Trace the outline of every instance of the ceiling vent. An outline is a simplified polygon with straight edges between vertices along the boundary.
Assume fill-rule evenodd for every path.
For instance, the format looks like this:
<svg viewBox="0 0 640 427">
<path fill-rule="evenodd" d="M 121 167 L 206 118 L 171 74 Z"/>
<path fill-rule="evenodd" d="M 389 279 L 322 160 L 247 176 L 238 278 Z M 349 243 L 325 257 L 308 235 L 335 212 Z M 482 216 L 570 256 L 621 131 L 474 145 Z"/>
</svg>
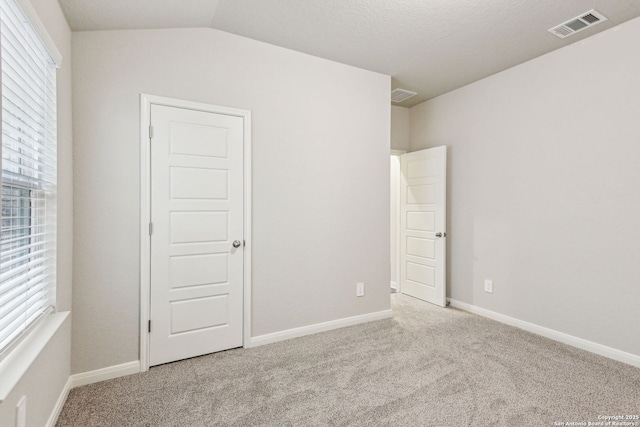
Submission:
<svg viewBox="0 0 640 427">
<path fill-rule="evenodd" d="M 591 10 L 548 30 L 551 33 L 561 38 L 565 38 L 571 35 L 602 22 L 608 20 L 605 16 L 594 10 Z"/>
<path fill-rule="evenodd" d="M 391 91 L 391 101 L 394 102 L 401 102 L 416 95 L 418 93 L 398 88 Z"/>
</svg>

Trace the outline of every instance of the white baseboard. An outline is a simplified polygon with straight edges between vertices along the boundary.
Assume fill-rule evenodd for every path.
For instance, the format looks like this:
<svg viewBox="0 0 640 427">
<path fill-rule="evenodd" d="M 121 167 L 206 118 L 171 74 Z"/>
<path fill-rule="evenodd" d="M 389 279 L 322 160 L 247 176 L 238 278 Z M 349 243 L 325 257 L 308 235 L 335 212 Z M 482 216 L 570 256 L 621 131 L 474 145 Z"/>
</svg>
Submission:
<svg viewBox="0 0 640 427">
<path fill-rule="evenodd" d="M 397 283 L 395 281 L 391 281 L 390 284 L 391 289 L 395 289 L 397 290 L 398 288 Z"/>
<path fill-rule="evenodd" d="M 385 310 L 377 312 L 340 319 L 282 331 L 254 337 L 244 346 L 247 348 L 255 347 L 290 339 L 350 326 L 377 320 L 387 319 L 392 317 L 392 310 Z"/>
<path fill-rule="evenodd" d="M 133 361 L 117 365 L 108 367 L 88 372 L 71 375 L 70 380 L 72 388 L 107 380 L 138 373 L 140 372 L 140 361 Z"/>
<path fill-rule="evenodd" d="M 629 353 L 600 344 L 580 338 L 535 324 L 521 320 L 456 300 L 452 299 L 448 299 L 450 306 L 456 308 L 494 320 L 521 329 L 584 350 L 615 360 L 640 368 L 640 356 Z"/>
<path fill-rule="evenodd" d="M 54 427 L 65 403 L 71 388 L 71 376 L 67 380 L 65 385 L 59 396 L 59 397 L 45 426 L 48 427 Z"/>
</svg>

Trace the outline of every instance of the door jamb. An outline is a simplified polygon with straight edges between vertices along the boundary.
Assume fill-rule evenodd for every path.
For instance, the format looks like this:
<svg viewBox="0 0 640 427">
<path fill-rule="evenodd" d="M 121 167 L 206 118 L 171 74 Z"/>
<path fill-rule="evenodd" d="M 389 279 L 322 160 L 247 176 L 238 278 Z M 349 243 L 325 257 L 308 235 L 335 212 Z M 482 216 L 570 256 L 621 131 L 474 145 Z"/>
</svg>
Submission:
<svg viewBox="0 0 640 427">
<path fill-rule="evenodd" d="M 397 273 L 396 290 L 397 293 L 401 293 L 401 274 L 400 270 L 401 266 L 401 262 L 400 257 L 401 253 L 400 246 L 401 242 L 400 229 L 400 214 L 401 216 L 400 197 L 402 173 L 401 167 L 398 173 L 397 179 L 395 183 L 398 197 L 398 201 L 395 206 L 396 212 L 396 228 L 397 232 L 396 239 L 396 271 Z M 391 149 L 390 152 L 390 156 L 398 157 L 398 161 L 400 162 L 400 157 L 408 152 L 404 150 L 399 150 Z"/>
<path fill-rule="evenodd" d="M 151 185 L 150 178 L 150 135 L 151 105 L 160 105 L 208 112 L 239 117 L 243 119 L 243 135 L 244 211 L 243 238 L 245 242 L 243 254 L 243 347 L 247 347 L 250 343 L 251 333 L 251 292 L 252 285 L 251 257 L 252 253 L 251 216 L 251 111 L 140 93 L 140 100 L 140 240 L 140 317 L 139 334 L 140 338 L 139 347 L 140 371 L 144 372 L 149 370 L 149 339 L 148 324 L 150 317 L 150 292 L 151 288 L 150 275 L 151 262 L 150 257 L 151 246 L 149 230 Z"/>
</svg>

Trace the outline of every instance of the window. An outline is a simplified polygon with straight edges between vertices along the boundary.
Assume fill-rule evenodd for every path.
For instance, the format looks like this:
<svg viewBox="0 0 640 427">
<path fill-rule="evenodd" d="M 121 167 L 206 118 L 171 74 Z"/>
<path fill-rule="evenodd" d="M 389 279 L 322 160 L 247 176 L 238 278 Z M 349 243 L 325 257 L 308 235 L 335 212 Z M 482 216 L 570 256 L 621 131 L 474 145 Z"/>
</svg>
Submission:
<svg viewBox="0 0 640 427">
<path fill-rule="evenodd" d="M 2 197 L 0 255 L 0 357 L 40 318 L 52 310 L 55 302 L 56 266 L 56 103 L 56 64 L 45 44 L 16 0 L 0 0 L 0 55 L 2 120 L 2 161 L 1 189 Z"/>
</svg>

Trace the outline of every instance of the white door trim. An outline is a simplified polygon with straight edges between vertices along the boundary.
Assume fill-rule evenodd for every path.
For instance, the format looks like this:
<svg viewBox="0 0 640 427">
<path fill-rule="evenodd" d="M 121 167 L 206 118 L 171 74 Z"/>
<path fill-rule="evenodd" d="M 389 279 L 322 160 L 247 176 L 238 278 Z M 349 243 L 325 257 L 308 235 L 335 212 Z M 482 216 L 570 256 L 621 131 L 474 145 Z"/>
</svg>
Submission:
<svg viewBox="0 0 640 427">
<path fill-rule="evenodd" d="M 244 249 L 243 312 L 243 346 L 249 345 L 251 336 L 251 285 L 252 281 L 251 260 L 252 243 L 251 228 L 251 111 L 145 94 L 140 94 L 140 201 L 140 312 L 140 345 L 139 349 L 140 371 L 145 373 L 149 368 L 149 345 L 148 324 L 150 309 L 150 291 L 151 287 L 150 274 L 151 263 L 150 256 L 150 237 L 149 233 L 151 184 L 150 179 L 150 113 L 152 104 L 202 111 L 234 116 L 243 118 L 244 146 L 244 233 L 245 245 Z"/>
<path fill-rule="evenodd" d="M 400 231 L 401 223 L 401 208 L 400 203 L 401 181 L 402 172 L 400 162 L 400 156 L 407 153 L 405 150 L 395 150 L 390 150 L 390 156 L 398 157 L 398 174 L 394 183 L 398 197 L 397 202 L 394 207 L 396 211 L 396 222 L 395 226 L 397 231 L 396 236 L 396 249 L 395 253 L 396 267 L 395 265 L 397 275 L 396 280 L 396 285 L 395 289 L 397 293 L 401 293 L 401 277 L 400 273 L 401 263 L 401 235 Z"/>
<path fill-rule="evenodd" d="M 398 156 L 408 153 L 404 150 L 399 150 L 391 149 L 390 151 L 390 155 L 394 156 Z"/>
</svg>

